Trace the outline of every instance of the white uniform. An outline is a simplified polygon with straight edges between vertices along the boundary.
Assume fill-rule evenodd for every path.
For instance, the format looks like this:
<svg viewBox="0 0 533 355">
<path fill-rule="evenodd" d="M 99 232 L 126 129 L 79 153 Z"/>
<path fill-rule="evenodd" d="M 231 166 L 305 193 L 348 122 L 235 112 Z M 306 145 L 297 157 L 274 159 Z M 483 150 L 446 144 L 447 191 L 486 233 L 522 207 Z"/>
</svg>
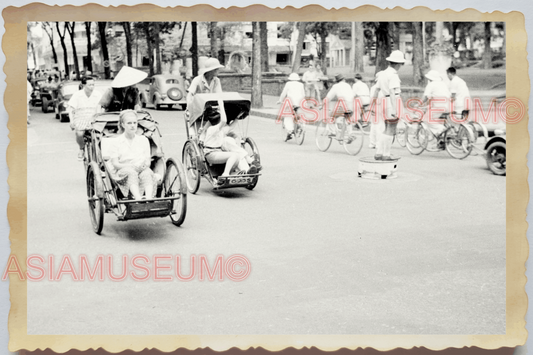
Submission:
<svg viewBox="0 0 533 355">
<path fill-rule="evenodd" d="M 457 76 L 454 76 L 450 83 L 450 90 L 451 94 L 455 94 L 455 99 L 453 103 L 453 108 L 454 112 L 461 114 L 463 110 L 468 110 L 467 103 L 467 99 L 470 100 L 470 93 L 465 81 Z"/>
<path fill-rule="evenodd" d="M 339 121 L 343 119 L 338 115 L 343 112 L 345 107 L 347 111 L 354 112 L 354 94 L 352 89 L 350 85 L 344 81 L 342 81 L 333 85 L 327 95 L 325 99 L 327 103 L 331 119 L 337 116 Z M 328 129 L 331 133 L 335 133 L 335 128 L 332 124 L 328 124 Z M 335 111 L 337 104 L 341 99 L 344 103 L 344 106 L 340 105 Z M 351 134 L 352 130 L 352 126 L 348 124 L 348 134 Z"/>
<path fill-rule="evenodd" d="M 292 107 L 300 107 L 305 99 L 305 93 L 304 84 L 298 81 L 288 81 L 285 86 L 282 93 L 281 93 L 279 101 L 283 102 L 286 98 L 290 100 Z M 294 122 L 293 117 L 289 116 L 285 116 L 284 121 L 285 129 L 289 132 L 294 130 Z"/>
<path fill-rule="evenodd" d="M 424 120 L 430 123 L 429 127 L 433 132 L 436 135 L 440 134 L 444 129 L 444 125 L 440 123 L 436 123 L 444 112 L 449 112 L 450 104 L 449 104 L 451 95 L 448 87 L 445 82 L 441 81 L 430 81 L 426 87 L 424 92 L 424 96 L 430 100 L 429 104 L 433 110 L 439 110 L 436 112 L 431 112 L 431 118 L 429 115 L 429 108 L 424 116 Z M 435 99 L 439 99 L 438 103 Z"/>
<path fill-rule="evenodd" d="M 379 88 L 376 117 L 378 124 L 377 130 L 378 138 L 376 156 L 390 157 L 390 152 L 393 136 L 389 135 L 383 133 L 385 129 L 385 120 L 390 120 L 395 118 L 391 115 L 396 111 L 396 117 L 399 118 L 403 107 L 400 96 L 401 88 L 400 90 L 401 82 L 396 70 L 390 66 L 381 72 L 377 79 L 377 88 Z M 397 101 L 393 102 L 391 98 L 391 93 L 394 93 Z M 393 111 L 393 107 L 397 108 Z"/>
</svg>

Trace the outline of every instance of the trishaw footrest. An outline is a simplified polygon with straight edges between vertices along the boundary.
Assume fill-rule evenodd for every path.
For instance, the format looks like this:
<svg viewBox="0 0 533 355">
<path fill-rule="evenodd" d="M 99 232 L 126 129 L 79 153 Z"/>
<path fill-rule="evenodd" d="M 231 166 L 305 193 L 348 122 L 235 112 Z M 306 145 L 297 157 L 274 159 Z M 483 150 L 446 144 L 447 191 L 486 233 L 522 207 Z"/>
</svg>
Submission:
<svg viewBox="0 0 533 355">
<path fill-rule="evenodd" d="M 172 209 L 172 200 L 167 200 L 165 201 L 143 202 L 129 203 L 126 205 L 126 209 L 125 220 L 129 219 L 133 219 L 155 217 L 162 217 L 167 216 L 171 213 Z"/>
</svg>

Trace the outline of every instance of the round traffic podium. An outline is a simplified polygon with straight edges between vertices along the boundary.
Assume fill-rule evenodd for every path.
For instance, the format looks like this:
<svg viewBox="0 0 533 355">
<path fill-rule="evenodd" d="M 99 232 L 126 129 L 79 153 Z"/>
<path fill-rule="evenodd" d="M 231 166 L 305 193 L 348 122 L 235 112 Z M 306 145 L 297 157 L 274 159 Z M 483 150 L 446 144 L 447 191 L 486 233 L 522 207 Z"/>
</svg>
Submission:
<svg viewBox="0 0 533 355">
<path fill-rule="evenodd" d="M 371 157 L 363 157 L 359 159 L 358 173 L 358 177 L 369 179 L 381 180 L 382 179 L 392 179 L 397 178 L 397 172 L 399 157 L 396 157 L 391 160 L 385 161 L 379 160 L 375 160 L 373 156 Z"/>
</svg>

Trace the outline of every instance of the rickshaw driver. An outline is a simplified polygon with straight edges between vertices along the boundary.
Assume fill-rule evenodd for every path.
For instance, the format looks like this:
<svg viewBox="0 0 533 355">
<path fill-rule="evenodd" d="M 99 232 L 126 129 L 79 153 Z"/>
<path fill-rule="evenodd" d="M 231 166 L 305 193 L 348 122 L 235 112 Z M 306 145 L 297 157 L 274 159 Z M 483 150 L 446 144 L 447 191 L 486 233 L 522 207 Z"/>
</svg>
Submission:
<svg viewBox="0 0 533 355">
<path fill-rule="evenodd" d="M 90 128 L 95 113 L 97 113 L 98 104 L 102 96 L 101 92 L 94 90 L 95 84 L 93 77 L 83 77 L 81 81 L 85 88 L 74 93 L 68 103 L 68 111 L 71 124 L 71 129 L 76 131 L 76 141 L 79 146 L 78 160 L 83 160 L 84 152 L 84 135 L 86 130 Z"/>
</svg>

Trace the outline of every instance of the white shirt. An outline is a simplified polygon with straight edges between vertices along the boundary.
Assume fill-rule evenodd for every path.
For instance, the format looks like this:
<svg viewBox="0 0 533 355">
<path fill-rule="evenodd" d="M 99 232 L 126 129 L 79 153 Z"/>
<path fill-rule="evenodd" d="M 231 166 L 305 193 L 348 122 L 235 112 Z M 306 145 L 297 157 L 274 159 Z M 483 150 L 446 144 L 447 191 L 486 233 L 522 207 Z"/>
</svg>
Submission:
<svg viewBox="0 0 533 355">
<path fill-rule="evenodd" d="M 318 74 L 315 69 L 314 71 L 309 70 L 305 72 L 304 73 L 301 80 L 307 84 L 311 84 L 318 81 Z"/>
<path fill-rule="evenodd" d="M 367 84 L 360 80 L 358 80 L 353 84 L 352 89 L 355 97 L 359 97 L 361 100 L 363 105 L 368 105 L 370 102 L 370 91 L 367 85 Z"/>
<path fill-rule="evenodd" d="M 301 107 L 302 103 L 305 98 L 305 89 L 303 83 L 296 81 L 290 81 L 286 83 L 286 84 L 280 96 L 280 101 L 283 102 L 285 98 L 289 99 L 293 107 L 296 106 Z"/>
<path fill-rule="evenodd" d="M 92 119 L 92 117 L 97 111 L 102 94 L 98 90 L 93 90 L 89 98 L 86 94 L 84 88 L 74 93 L 68 103 L 69 112 L 72 112 L 74 115 L 74 119 Z"/>
<path fill-rule="evenodd" d="M 437 109 L 442 110 L 433 114 L 432 113 L 433 118 L 438 118 L 444 112 L 449 112 L 449 100 L 451 96 L 450 92 L 446 83 L 442 81 L 430 81 L 427 85 L 425 89 L 424 94 L 428 99 L 445 99 L 445 102 L 436 102 L 433 100 L 430 101 L 430 104 L 433 109 Z"/>
<path fill-rule="evenodd" d="M 109 152 L 111 159 L 118 158 L 119 163 L 124 164 L 139 162 L 145 162 L 150 160 L 151 156 L 150 144 L 147 137 L 140 135 L 136 135 L 134 139 L 131 141 L 123 134 L 116 138 L 109 148 Z"/>
<path fill-rule="evenodd" d="M 465 81 L 458 76 L 454 76 L 450 83 L 450 90 L 451 94 L 455 94 L 454 109 L 455 112 L 462 112 L 465 108 L 466 103 L 465 102 L 466 98 L 470 99 L 470 93 Z"/>
<path fill-rule="evenodd" d="M 344 81 L 334 84 L 331 88 L 326 97 L 327 102 L 329 106 L 329 110 L 332 112 L 336 105 L 334 101 L 338 101 L 343 100 L 346 106 L 347 110 L 352 111 L 354 110 L 354 94 L 352 89 L 350 85 Z"/>
<path fill-rule="evenodd" d="M 187 103 L 189 106 L 192 102 L 193 95 L 200 93 L 222 93 L 221 83 L 218 77 L 213 77 L 210 84 L 208 84 L 206 79 L 205 79 L 204 75 L 199 75 L 193 79 L 187 91 L 188 92 L 187 97 Z"/>
<path fill-rule="evenodd" d="M 394 89 L 394 94 L 399 94 L 401 91 L 400 86 L 401 88 L 401 81 L 395 69 L 391 67 L 389 67 L 382 71 L 377 80 L 377 84 L 380 91 L 378 94 L 378 97 L 384 97 L 389 96 Z"/>
</svg>

